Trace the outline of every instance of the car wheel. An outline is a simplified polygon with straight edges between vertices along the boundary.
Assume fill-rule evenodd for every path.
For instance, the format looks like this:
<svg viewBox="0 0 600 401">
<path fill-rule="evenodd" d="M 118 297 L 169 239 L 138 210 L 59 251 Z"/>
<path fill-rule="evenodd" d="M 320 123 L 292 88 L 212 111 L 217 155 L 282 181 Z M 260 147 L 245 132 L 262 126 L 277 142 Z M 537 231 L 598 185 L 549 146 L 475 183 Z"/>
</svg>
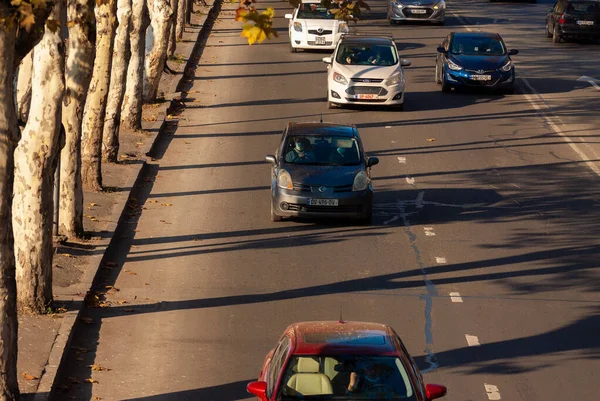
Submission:
<svg viewBox="0 0 600 401">
<path fill-rule="evenodd" d="M 391 106 L 391 109 L 395 111 L 404 111 L 404 103 L 400 104 Z"/>
<path fill-rule="evenodd" d="M 445 77 L 442 77 L 442 84 L 441 82 L 442 87 L 441 88 L 442 92 L 447 93 L 451 91 L 451 86 L 446 82 Z"/>
<path fill-rule="evenodd" d="M 293 53 L 297 53 L 298 49 L 294 48 L 290 43 L 290 52 Z"/>
<path fill-rule="evenodd" d="M 442 80 L 440 76 L 439 67 L 438 63 L 436 61 L 435 72 L 435 83 L 439 85 L 440 84 L 442 84 Z"/>
<path fill-rule="evenodd" d="M 274 222 L 278 222 L 282 221 L 282 217 L 278 215 L 275 213 L 272 201 L 271 202 L 271 211 L 270 209 L 271 221 Z"/>
<path fill-rule="evenodd" d="M 514 86 L 510 86 L 512 87 L 503 90 L 502 93 L 506 95 L 510 95 L 514 94 L 515 90 Z"/>
<path fill-rule="evenodd" d="M 369 214 L 366 216 L 359 219 L 359 224 L 361 225 L 365 225 L 367 226 L 372 225 L 373 221 L 373 218 L 372 211 L 369 211 Z"/>
<path fill-rule="evenodd" d="M 558 26 L 555 25 L 553 30 L 552 41 L 554 43 L 560 43 L 562 39 L 562 38 L 559 31 Z"/>
<path fill-rule="evenodd" d="M 546 38 L 552 38 L 553 35 L 552 32 L 550 32 L 548 24 L 546 22 L 546 28 L 545 26 L 546 34 Z"/>
</svg>

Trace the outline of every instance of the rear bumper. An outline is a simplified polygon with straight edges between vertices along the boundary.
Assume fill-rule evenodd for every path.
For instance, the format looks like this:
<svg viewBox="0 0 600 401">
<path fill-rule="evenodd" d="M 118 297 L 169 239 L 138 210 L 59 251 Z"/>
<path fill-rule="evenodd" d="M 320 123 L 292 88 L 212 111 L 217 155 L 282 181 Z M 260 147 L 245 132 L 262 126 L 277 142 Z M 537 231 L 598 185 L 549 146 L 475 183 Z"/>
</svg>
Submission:
<svg viewBox="0 0 600 401">
<path fill-rule="evenodd" d="M 588 27 L 581 27 L 574 25 L 558 25 L 558 29 L 562 37 L 563 36 L 571 37 L 588 38 L 600 38 L 600 26 Z"/>
</svg>

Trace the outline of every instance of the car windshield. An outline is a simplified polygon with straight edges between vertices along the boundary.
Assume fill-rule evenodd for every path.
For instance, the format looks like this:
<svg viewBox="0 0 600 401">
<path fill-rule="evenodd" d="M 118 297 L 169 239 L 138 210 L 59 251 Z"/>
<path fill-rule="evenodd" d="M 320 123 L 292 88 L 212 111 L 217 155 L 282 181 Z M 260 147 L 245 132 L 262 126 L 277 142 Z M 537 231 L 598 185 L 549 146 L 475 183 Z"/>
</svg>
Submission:
<svg viewBox="0 0 600 401">
<path fill-rule="evenodd" d="M 450 53 L 457 55 L 486 56 L 499 56 L 504 55 L 506 51 L 502 42 L 498 37 L 457 37 L 455 36 L 452 41 L 450 48 Z"/>
<path fill-rule="evenodd" d="M 361 163 L 361 158 L 358 143 L 355 138 L 336 136 L 315 135 L 315 136 L 305 135 L 307 136 L 292 136 L 288 137 L 285 144 L 283 153 L 285 162 L 291 164 L 316 165 L 357 165 Z"/>
<path fill-rule="evenodd" d="M 407 371 L 398 357 L 333 355 L 308 356 L 304 355 L 292 355 L 284 372 L 278 394 L 278 399 L 283 401 L 306 400 L 417 400 Z"/>
<path fill-rule="evenodd" d="M 301 3 L 298 9 L 297 19 L 334 19 L 334 14 L 329 13 L 327 7 L 323 7 L 318 3 Z"/>
<path fill-rule="evenodd" d="M 339 47 L 336 57 L 336 62 L 340 64 L 349 65 L 366 65 L 389 66 L 397 64 L 398 60 L 397 54 L 393 45 L 378 45 L 343 43 Z"/>
<path fill-rule="evenodd" d="M 579 1 L 575 2 L 570 2 L 567 6 L 565 13 L 600 13 L 600 2 L 596 1 Z"/>
</svg>

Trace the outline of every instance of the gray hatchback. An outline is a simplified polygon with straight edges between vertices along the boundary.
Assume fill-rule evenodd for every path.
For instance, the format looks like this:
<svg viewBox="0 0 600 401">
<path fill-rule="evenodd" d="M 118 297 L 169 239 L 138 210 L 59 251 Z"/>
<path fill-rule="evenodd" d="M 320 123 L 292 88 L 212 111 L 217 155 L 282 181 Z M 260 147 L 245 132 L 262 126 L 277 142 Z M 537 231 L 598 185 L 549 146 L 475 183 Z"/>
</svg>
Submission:
<svg viewBox="0 0 600 401">
<path fill-rule="evenodd" d="M 284 130 L 280 144 L 275 155 L 268 155 L 264 158 L 272 164 L 271 181 L 271 221 L 279 221 L 285 217 L 335 217 L 359 219 L 366 223 L 370 222 L 372 217 L 372 202 L 373 192 L 369 168 L 379 163 L 378 158 L 365 156 L 357 128 L 352 125 L 344 125 L 320 123 L 294 123 L 290 122 Z"/>
</svg>

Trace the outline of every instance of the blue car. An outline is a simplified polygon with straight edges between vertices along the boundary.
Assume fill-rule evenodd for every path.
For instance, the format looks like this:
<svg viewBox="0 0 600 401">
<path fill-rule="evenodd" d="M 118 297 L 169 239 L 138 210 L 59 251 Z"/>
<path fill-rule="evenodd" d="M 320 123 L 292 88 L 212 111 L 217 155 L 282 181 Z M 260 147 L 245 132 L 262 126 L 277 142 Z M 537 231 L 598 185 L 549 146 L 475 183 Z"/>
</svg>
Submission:
<svg viewBox="0 0 600 401">
<path fill-rule="evenodd" d="M 442 84 L 442 92 L 448 92 L 455 88 L 490 88 L 509 94 L 514 93 L 515 77 L 515 68 L 510 56 L 518 54 L 517 49 L 507 50 L 506 46 L 499 34 L 483 32 L 451 32 L 437 49 L 438 53 L 436 60 L 435 78 L 436 84 Z"/>
</svg>

